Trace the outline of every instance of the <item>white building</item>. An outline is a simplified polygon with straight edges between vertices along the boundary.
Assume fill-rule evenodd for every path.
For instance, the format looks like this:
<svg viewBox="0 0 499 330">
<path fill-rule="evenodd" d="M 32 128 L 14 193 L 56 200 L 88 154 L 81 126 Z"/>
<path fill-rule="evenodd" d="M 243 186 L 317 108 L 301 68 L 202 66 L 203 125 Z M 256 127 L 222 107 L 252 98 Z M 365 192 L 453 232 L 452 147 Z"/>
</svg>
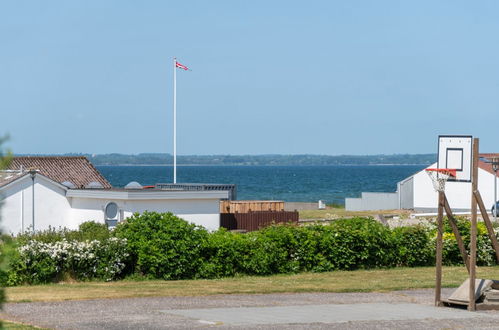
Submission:
<svg viewBox="0 0 499 330">
<path fill-rule="evenodd" d="M 3 231 L 15 234 L 33 227 L 38 230 L 61 227 L 75 229 L 83 222 L 92 220 L 113 225 L 136 212 L 152 211 L 161 212 L 171 212 L 186 220 L 211 230 L 218 230 L 220 223 L 219 200 L 229 198 L 229 190 L 193 190 L 185 188 L 194 186 L 183 186 L 184 188 L 168 189 L 161 189 L 157 187 L 146 189 L 138 184 L 133 184 L 121 189 L 113 188 L 109 183 L 85 157 L 15 157 L 9 170 L 0 172 L 0 191 L 3 201 L 1 212 Z"/>
<path fill-rule="evenodd" d="M 424 169 L 397 183 L 397 192 L 391 193 L 376 193 L 378 192 L 362 193 L 362 198 L 346 198 L 345 203 L 346 209 L 352 211 L 375 210 L 402 209 L 412 209 L 419 212 L 433 212 L 437 210 L 438 193 L 434 191 L 432 182 Z M 470 211 L 471 205 L 471 182 L 454 182 L 450 181 L 446 183 L 445 190 L 446 196 L 453 211 L 458 212 L 465 212 Z M 494 203 L 494 172 L 489 164 L 479 160 L 478 177 L 478 188 L 488 212 Z M 435 168 L 438 163 L 434 163 L 426 168 Z M 491 154 L 486 154 L 490 157 Z"/>
</svg>

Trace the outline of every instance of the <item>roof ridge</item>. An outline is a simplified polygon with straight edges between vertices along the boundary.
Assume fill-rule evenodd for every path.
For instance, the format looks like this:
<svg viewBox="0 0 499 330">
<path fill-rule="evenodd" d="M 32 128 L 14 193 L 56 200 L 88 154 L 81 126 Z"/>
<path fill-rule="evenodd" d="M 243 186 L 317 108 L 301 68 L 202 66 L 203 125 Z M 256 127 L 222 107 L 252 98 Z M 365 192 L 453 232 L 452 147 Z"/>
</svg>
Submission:
<svg viewBox="0 0 499 330">
<path fill-rule="evenodd" d="M 83 155 L 79 156 L 63 156 L 55 155 L 43 156 L 39 155 L 17 156 L 15 154 L 13 158 L 83 158 L 88 159 L 87 157 Z"/>
<path fill-rule="evenodd" d="M 14 156 L 12 162 L 9 167 L 11 169 L 16 169 L 21 166 L 25 168 L 36 168 L 44 175 L 56 182 L 60 182 L 69 181 L 79 188 L 83 188 L 91 182 L 94 181 L 99 182 L 105 188 L 111 188 L 112 186 L 109 182 L 97 169 L 86 156 L 78 155 L 80 156 Z"/>
</svg>

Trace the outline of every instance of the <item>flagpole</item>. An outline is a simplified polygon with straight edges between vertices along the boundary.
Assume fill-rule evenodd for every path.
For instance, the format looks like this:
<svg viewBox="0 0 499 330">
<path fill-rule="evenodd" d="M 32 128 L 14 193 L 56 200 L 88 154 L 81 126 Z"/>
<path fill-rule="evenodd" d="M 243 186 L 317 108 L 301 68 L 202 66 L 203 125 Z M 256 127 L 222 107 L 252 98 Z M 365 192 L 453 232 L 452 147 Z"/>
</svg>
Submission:
<svg viewBox="0 0 499 330">
<path fill-rule="evenodd" d="M 176 184 L 176 168 L 177 164 L 176 159 L 176 57 L 174 57 L 173 70 L 174 73 L 173 96 L 173 145 L 174 143 L 173 150 L 173 183 Z"/>
</svg>

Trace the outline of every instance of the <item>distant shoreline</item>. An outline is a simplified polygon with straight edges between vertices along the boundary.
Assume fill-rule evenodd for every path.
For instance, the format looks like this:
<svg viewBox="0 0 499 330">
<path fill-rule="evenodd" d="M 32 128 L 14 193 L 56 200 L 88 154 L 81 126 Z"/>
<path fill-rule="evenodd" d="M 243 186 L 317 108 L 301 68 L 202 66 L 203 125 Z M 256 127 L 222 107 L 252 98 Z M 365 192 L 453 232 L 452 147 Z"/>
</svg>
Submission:
<svg viewBox="0 0 499 330">
<path fill-rule="evenodd" d="M 302 155 L 177 155 L 177 166 L 228 166 L 232 167 L 237 166 L 348 166 L 392 166 L 396 165 L 407 166 L 412 166 L 417 165 L 424 166 L 436 162 L 436 154 L 413 154 L 373 155 L 340 155 L 336 156 L 324 155 L 300 154 Z M 127 154 L 67 154 L 58 156 L 79 156 L 87 157 L 91 163 L 97 166 L 173 166 L 174 160 L 172 154 L 144 154 L 131 155 Z M 44 155 L 30 155 L 33 156 L 46 156 Z M 57 155 L 45 155 L 48 156 L 55 156 Z"/>
<path fill-rule="evenodd" d="M 185 166 L 196 167 L 194 166 L 203 167 L 211 166 L 224 167 L 234 167 L 238 166 L 251 167 L 255 166 L 268 167 L 274 166 L 289 167 L 301 167 L 314 166 L 318 167 L 335 166 L 343 167 L 346 166 L 427 166 L 432 163 L 424 164 L 419 163 L 409 164 L 399 164 L 393 163 L 395 164 L 329 164 L 325 165 L 317 164 L 298 164 L 294 165 L 270 164 L 257 164 L 253 165 L 243 164 L 177 164 L 177 166 Z M 118 167 L 131 166 L 141 166 L 145 167 L 160 166 L 173 166 L 173 164 L 94 164 L 94 166 L 114 166 Z"/>
</svg>

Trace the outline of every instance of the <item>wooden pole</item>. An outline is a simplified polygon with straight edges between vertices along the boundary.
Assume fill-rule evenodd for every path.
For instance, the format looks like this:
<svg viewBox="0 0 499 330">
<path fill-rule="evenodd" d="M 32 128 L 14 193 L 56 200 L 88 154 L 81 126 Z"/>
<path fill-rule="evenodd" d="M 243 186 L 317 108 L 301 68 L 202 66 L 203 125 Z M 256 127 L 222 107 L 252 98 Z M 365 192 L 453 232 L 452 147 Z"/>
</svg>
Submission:
<svg viewBox="0 0 499 330">
<path fill-rule="evenodd" d="M 462 257 L 464 263 L 469 273 L 470 269 L 469 264 L 469 257 L 464 245 L 463 241 L 458 229 L 457 224 L 445 194 L 444 195 L 444 207 L 455 237 Z"/>
<path fill-rule="evenodd" d="M 442 273 L 442 260 L 443 238 L 443 215 L 444 203 L 445 197 L 444 192 L 438 192 L 439 199 L 438 200 L 437 232 L 436 253 L 436 274 L 435 297 L 435 306 L 442 306 L 441 299 L 441 295 Z"/>
<path fill-rule="evenodd" d="M 484 205 L 483 200 L 479 191 L 478 190 L 474 192 L 474 196 L 480 210 L 483 219 L 487 229 L 489 237 L 496 255 L 496 259 L 499 264 L 499 243 L 496 236 L 491 222 L 486 209 Z"/>
<path fill-rule="evenodd" d="M 479 150 L 479 139 L 474 137 L 473 142 L 473 150 L 472 175 L 471 218 L 470 239 L 470 260 L 469 283 L 469 298 L 468 311 L 476 311 L 475 291 L 476 271 L 476 260 L 477 248 L 476 244 L 477 238 L 477 202 L 475 197 L 475 193 L 478 189 L 478 172 Z"/>
</svg>

